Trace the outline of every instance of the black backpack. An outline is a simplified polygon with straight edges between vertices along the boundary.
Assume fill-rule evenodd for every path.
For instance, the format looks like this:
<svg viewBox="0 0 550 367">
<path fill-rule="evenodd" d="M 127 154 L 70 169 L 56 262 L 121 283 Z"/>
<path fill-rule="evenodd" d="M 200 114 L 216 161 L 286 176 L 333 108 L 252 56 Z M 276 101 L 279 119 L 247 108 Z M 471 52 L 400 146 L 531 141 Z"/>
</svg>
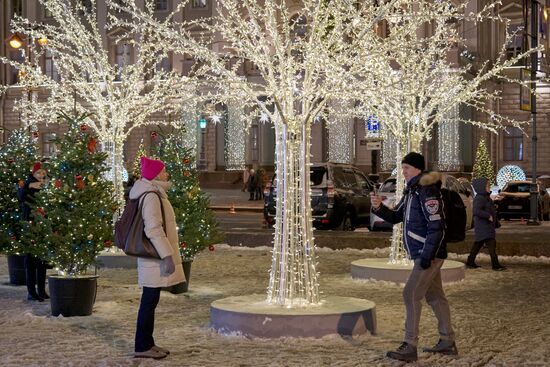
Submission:
<svg viewBox="0 0 550 367">
<path fill-rule="evenodd" d="M 138 198 L 134 199 L 128 200 L 122 214 L 118 219 L 114 227 L 114 240 L 115 244 L 119 249 L 124 250 L 126 245 L 127 239 L 134 220 L 137 215 L 141 215 L 140 208 L 140 199 L 145 195 L 149 193 L 157 193 L 154 191 L 147 191 L 140 195 Z"/>
<path fill-rule="evenodd" d="M 446 227 L 445 234 L 445 242 L 461 242 L 465 240 L 466 224 L 467 218 L 465 205 L 460 195 L 456 192 L 445 188 L 441 188 L 441 193 L 444 205 L 444 211 Z"/>
</svg>

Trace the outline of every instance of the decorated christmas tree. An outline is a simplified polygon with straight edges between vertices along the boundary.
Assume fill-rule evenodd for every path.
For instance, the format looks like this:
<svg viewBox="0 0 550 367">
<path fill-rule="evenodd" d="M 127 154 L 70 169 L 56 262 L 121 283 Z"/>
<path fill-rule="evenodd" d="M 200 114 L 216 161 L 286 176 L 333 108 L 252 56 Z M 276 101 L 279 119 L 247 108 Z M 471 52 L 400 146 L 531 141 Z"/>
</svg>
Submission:
<svg viewBox="0 0 550 367">
<path fill-rule="evenodd" d="M 7 254 L 20 254 L 31 251 L 22 241 L 21 234 L 29 224 L 21 220 L 21 210 L 19 201 L 17 195 L 18 188 L 23 185 L 25 181 L 31 172 L 32 165 L 39 160 L 37 153 L 37 148 L 36 141 L 38 137 L 38 133 L 31 133 L 26 129 L 22 128 L 17 130 L 12 131 L 6 144 L 1 147 L 0 152 L 0 205 L 1 209 L 0 214 L 0 252 Z"/>
<path fill-rule="evenodd" d="M 112 221 L 115 205 L 112 183 L 104 179 L 104 173 L 109 169 L 105 164 L 107 153 L 97 151 L 97 142 L 83 122 L 87 115 L 70 117 L 64 113 L 60 115 L 68 124 L 69 129 L 62 139 L 58 139 L 59 151 L 49 164 L 50 183 L 36 195 L 36 212 L 42 215 L 35 215 L 34 224 L 29 232 L 30 237 L 44 239 L 43 257 L 56 266 L 62 275 L 74 276 L 83 273 L 89 265 L 94 263 L 98 252 L 111 243 L 112 235 Z"/>
<path fill-rule="evenodd" d="M 209 201 L 208 197 L 200 190 L 198 176 L 198 172 L 194 169 L 193 158 L 188 150 L 184 148 L 181 141 L 178 137 L 183 136 L 181 130 L 176 130 L 169 134 L 159 136 L 154 140 L 153 153 L 166 164 L 166 170 L 170 173 L 173 186 L 169 189 L 168 196 L 174 209 L 180 243 L 180 254 L 184 260 L 192 261 L 196 255 L 207 247 L 212 251 L 214 249 L 213 244 L 219 242 L 221 238 L 213 212 L 208 209 Z"/>
<path fill-rule="evenodd" d="M 484 139 L 482 139 L 479 144 L 477 149 L 475 161 L 474 165 L 473 170 L 472 178 L 474 179 L 483 177 L 488 179 L 491 185 L 495 183 L 495 176 L 494 167 L 487 149 L 486 144 Z"/>
<path fill-rule="evenodd" d="M 142 139 L 139 146 L 134 159 L 132 169 L 132 174 L 134 179 L 139 179 L 140 177 L 140 166 L 141 166 L 140 162 L 140 158 L 143 156 L 147 156 L 147 153 Z"/>
</svg>

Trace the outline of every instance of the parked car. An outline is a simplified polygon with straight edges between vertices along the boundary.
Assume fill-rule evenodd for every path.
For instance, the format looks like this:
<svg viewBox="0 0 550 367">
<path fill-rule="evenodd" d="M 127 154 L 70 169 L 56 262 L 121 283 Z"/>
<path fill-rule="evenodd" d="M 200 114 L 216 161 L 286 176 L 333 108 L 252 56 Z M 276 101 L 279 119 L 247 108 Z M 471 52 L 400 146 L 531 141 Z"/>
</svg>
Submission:
<svg viewBox="0 0 550 367">
<path fill-rule="evenodd" d="M 357 168 L 350 165 L 331 163 L 313 164 L 310 169 L 311 191 L 311 202 L 313 222 L 314 227 L 318 229 L 335 229 L 351 231 L 362 225 L 369 226 L 370 211 L 371 207 L 370 194 L 375 184 L 370 180 Z M 276 175 L 267 185 L 264 192 L 264 218 L 270 227 L 275 223 L 276 208 Z"/>
<path fill-rule="evenodd" d="M 495 198 L 495 203 L 499 219 L 514 219 L 524 218 L 526 219 L 530 217 L 530 197 L 531 189 L 534 188 L 538 194 L 538 206 L 537 211 L 539 220 L 550 220 L 550 196 L 543 184 L 539 184 L 534 184 L 530 181 L 516 181 L 515 180 L 507 183 Z"/>
<path fill-rule="evenodd" d="M 473 228 L 473 191 L 471 191 L 471 185 L 468 183 L 460 181 L 453 176 L 446 174 L 442 174 L 442 187 L 455 191 L 460 195 L 465 205 L 467 218 L 466 223 L 466 230 Z M 387 206 L 391 208 L 395 205 L 396 179 L 395 177 L 390 177 L 381 185 L 377 195 L 384 197 L 383 203 Z M 392 225 L 374 214 L 371 214 L 370 225 L 372 230 L 391 230 Z"/>
</svg>

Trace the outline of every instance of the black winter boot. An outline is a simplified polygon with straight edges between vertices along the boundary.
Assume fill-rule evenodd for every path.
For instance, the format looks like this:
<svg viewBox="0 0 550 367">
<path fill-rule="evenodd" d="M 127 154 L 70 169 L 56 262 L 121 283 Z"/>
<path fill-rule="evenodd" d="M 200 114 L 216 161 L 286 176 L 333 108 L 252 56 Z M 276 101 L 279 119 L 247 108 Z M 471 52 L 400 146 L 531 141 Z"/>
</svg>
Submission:
<svg viewBox="0 0 550 367">
<path fill-rule="evenodd" d="M 413 362 L 418 359 L 417 354 L 417 350 L 416 346 L 411 345 L 404 341 L 395 351 L 390 351 L 385 354 L 389 358 L 407 362 Z"/>
<path fill-rule="evenodd" d="M 450 340 L 445 340 L 439 339 L 438 343 L 433 347 L 431 348 L 425 348 L 424 347 L 423 352 L 432 353 L 439 353 L 447 355 L 457 355 L 458 353 L 457 347 L 455 342 Z"/>
</svg>

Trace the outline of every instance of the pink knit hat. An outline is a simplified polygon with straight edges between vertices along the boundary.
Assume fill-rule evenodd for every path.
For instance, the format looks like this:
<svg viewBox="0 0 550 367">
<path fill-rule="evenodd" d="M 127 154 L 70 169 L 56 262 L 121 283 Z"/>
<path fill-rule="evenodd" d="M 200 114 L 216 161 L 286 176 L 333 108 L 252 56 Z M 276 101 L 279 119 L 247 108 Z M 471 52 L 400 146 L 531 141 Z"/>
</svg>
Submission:
<svg viewBox="0 0 550 367">
<path fill-rule="evenodd" d="M 142 156 L 140 161 L 141 165 L 141 176 L 148 180 L 152 180 L 162 171 L 165 166 L 163 162 L 159 160 L 150 159 L 144 156 Z"/>
</svg>

